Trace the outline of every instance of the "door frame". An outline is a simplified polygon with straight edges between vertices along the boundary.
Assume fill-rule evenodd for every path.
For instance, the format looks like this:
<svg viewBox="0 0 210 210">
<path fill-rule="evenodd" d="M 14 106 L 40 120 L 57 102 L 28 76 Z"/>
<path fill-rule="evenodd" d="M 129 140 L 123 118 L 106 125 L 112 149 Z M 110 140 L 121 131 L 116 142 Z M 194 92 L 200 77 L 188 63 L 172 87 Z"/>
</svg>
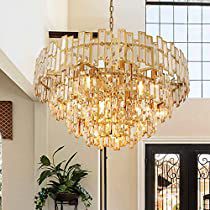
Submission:
<svg viewBox="0 0 210 210">
<path fill-rule="evenodd" d="M 137 209 L 140 210 L 145 210 L 145 162 L 145 149 L 147 144 L 210 144 L 210 136 L 199 136 L 195 137 L 183 136 L 167 136 L 165 137 L 153 137 L 149 139 L 143 139 L 138 143 L 137 156 Z"/>
</svg>

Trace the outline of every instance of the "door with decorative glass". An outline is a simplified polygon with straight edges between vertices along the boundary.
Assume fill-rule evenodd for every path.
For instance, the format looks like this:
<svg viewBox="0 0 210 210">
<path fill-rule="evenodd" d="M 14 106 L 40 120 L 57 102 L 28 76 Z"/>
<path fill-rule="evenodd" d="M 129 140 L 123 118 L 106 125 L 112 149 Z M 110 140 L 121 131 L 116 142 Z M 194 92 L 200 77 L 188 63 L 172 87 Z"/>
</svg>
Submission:
<svg viewBox="0 0 210 210">
<path fill-rule="evenodd" d="M 200 145 L 195 144 L 191 145 L 184 144 L 180 145 L 170 145 L 150 144 L 146 146 L 146 160 L 145 158 L 146 166 L 146 210 L 210 210 L 210 144 Z"/>
</svg>

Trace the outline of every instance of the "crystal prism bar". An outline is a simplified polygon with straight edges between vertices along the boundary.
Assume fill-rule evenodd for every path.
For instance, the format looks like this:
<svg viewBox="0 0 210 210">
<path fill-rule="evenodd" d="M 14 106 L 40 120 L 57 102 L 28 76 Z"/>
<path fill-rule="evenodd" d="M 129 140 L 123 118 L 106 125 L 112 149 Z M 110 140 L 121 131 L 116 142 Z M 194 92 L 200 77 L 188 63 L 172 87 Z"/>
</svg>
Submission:
<svg viewBox="0 0 210 210">
<path fill-rule="evenodd" d="M 36 62 L 35 78 L 34 80 L 36 96 L 43 102 L 48 103 L 50 110 L 57 120 L 65 120 L 69 132 L 74 134 L 78 138 L 82 136 L 85 140 L 88 146 L 94 145 L 100 149 L 107 147 L 117 150 L 127 145 L 133 147 L 143 136 L 150 137 L 156 132 L 158 124 L 163 122 L 172 116 L 173 107 L 178 107 L 187 97 L 190 91 L 189 84 L 189 75 L 187 61 L 183 53 L 172 44 L 169 44 L 159 36 L 154 42 L 153 37 L 143 32 L 138 32 L 137 38 L 132 33 L 122 29 L 119 30 L 116 37 L 112 32 L 101 28 L 98 32 L 98 38 L 93 38 L 93 34 L 88 32 L 80 32 L 77 38 L 64 36 L 60 39 L 51 39 L 48 47 L 42 50 Z"/>
</svg>

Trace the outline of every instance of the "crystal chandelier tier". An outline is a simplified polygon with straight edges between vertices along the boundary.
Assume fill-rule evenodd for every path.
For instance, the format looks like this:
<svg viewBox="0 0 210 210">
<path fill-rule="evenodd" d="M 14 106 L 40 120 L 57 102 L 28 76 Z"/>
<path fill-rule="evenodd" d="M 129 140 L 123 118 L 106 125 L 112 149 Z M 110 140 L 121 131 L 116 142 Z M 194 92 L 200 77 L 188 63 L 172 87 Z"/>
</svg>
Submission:
<svg viewBox="0 0 210 210">
<path fill-rule="evenodd" d="M 88 146 L 94 145 L 101 149 L 108 147 L 118 150 L 122 147 L 128 145 L 132 147 L 144 136 L 151 137 L 157 129 L 157 124 L 163 122 L 172 115 L 172 111 L 174 106 L 178 107 L 186 98 L 189 92 L 189 77 L 187 61 L 182 52 L 175 47 L 173 43 L 168 43 L 158 36 L 154 42 L 153 37 L 143 32 L 138 32 L 135 37 L 134 33 L 121 29 L 115 34 L 113 31 L 113 6 L 111 0 L 110 9 L 111 14 L 110 21 L 110 30 L 98 29 L 97 37 L 91 32 L 78 32 L 78 38 L 71 36 L 64 36 L 60 39 L 51 39 L 48 47 L 42 50 L 36 62 L 35 78 L 34 80 L 36 96 L 43 102 L 48 103 L 50 110 L 57 120 L 65 120 L 68 130 L 77 137 L 83 136 Z"/>
</svg>

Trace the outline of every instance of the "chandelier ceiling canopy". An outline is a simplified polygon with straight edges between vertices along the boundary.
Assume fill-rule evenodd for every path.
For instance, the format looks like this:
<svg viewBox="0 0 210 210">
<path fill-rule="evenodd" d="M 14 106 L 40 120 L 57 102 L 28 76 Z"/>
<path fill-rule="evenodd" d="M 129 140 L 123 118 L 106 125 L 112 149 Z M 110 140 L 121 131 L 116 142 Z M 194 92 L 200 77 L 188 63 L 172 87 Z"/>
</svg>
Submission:
<svg viewBox="0 0 210 210">
<path fill-rule="evenodd" d="M 94 145 L 101 149 L 108 147 L 118 150 L 122 147 L 128 145 L 132 147 L 144 136 L 151 137 L 157 129 L 157 125 L 162 122 L 171 117 L 174 106 L 177 107 L 185 100 L 189 93 L 189 77 L 187 61 L 182 51 L 176 48 L 173 43 L 168 43 L 159 36 L 154 40 L 152 36 L 148 35 L 144 32 L 138 32 L 137 34 L 121 29 L 116 33 L 113 32 L 113 2 L 111 0 L 110 9 L 110 30 L 99 29 L 97 35 L 91 32 L 78 32 L 78 38 L 71 36 L 64 36 L 59 39 L 51 39 L 48 46 L 42 50 L 36 62 L 35 77 L 34 81 L 35 87 L 35 93 L 41 102 L 48 103 L 51 113 L 55 116 L 57 120 L 64 120 L 70 133 L 72 133 L 77 137 L 83 136 L 88 146 Z"/>
</svg>

